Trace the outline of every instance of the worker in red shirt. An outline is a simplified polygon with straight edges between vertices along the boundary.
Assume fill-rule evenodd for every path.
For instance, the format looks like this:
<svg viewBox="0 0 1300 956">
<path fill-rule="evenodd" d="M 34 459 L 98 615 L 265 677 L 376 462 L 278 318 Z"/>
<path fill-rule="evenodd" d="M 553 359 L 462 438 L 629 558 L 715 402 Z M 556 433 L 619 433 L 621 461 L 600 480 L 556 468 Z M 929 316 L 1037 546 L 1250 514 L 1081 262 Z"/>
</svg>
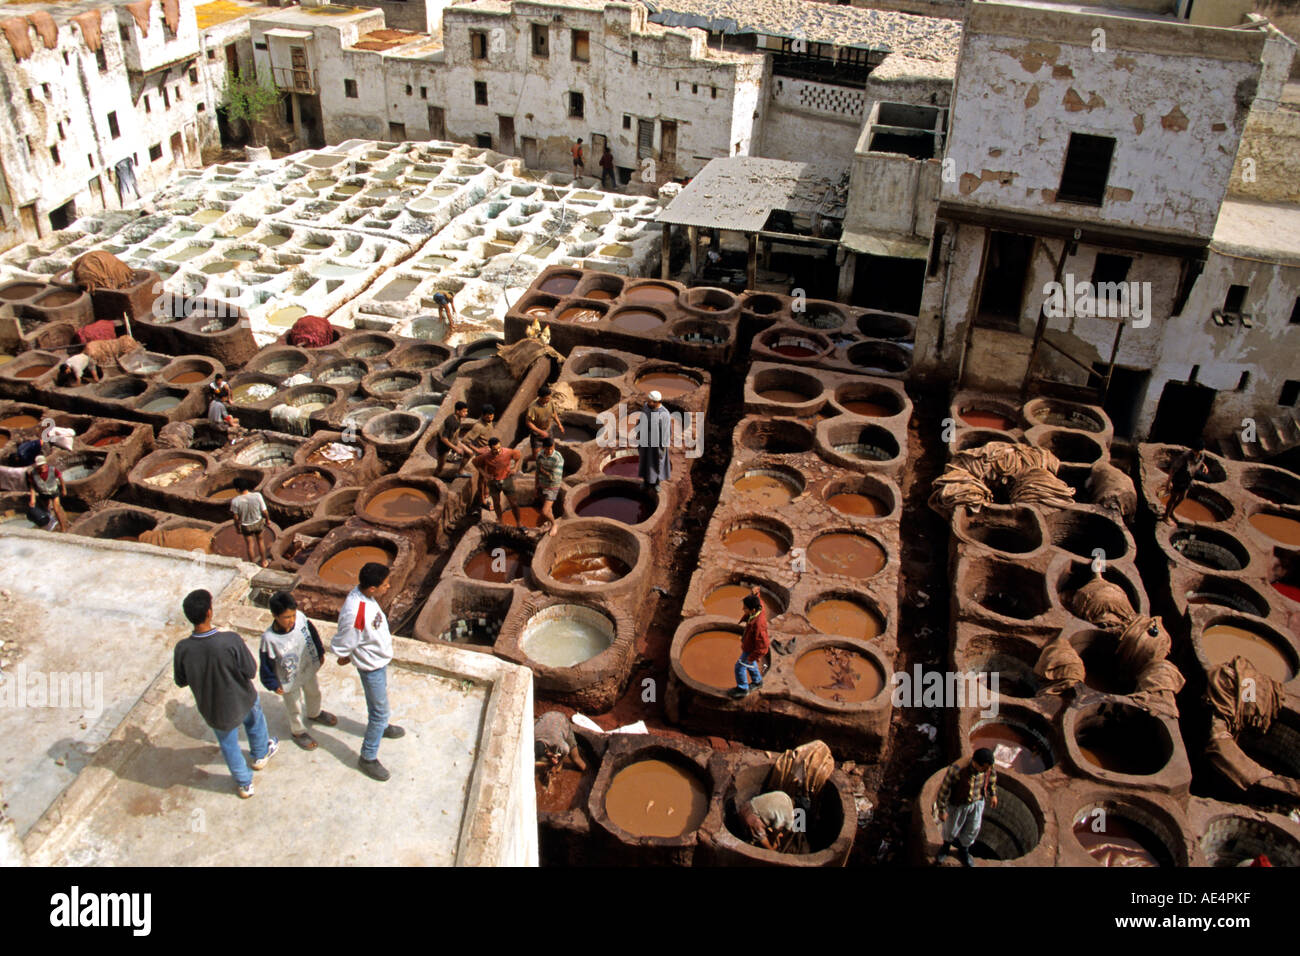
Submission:
<svg viewBox="0 0 1300 956">
<path fill-rule="evenodd" d="M 756 585 L 743 600 L 744 610 L 739 622 L 745 625 L 741 643 L 741 654 L 735 666 L 737 686 L 728 692 L 730 696 L 737 699 L 745 697 L 752 686 L 759 687 L 764 682 L 760 662 L 769 654 L 770 644 L 767 618 L 759 589 Z"/>
<path fill-rule="evenodd" d="M 481 502 L 484 507 L 488 506 L 489 490 L 492 495 L 493 504 L 499 519 L 502 514 L 501 495 L 503 491 L 510 505 L 517 526 L 522 526 L 521 516 L 515 494 L 514 475 L 522 456 L 517 450 L 504 447 L 497 436 L 489 439 L 487 448 L 477 454 L 472 461 L 481 476 Z"/>
</svg>

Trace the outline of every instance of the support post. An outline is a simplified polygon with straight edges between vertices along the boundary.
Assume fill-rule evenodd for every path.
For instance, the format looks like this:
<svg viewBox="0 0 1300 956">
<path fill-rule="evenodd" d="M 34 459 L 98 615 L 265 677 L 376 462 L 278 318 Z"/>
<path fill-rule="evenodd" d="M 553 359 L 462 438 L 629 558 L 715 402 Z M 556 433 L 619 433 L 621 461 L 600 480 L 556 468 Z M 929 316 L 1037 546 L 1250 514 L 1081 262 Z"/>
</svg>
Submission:
<svg viewBox="0 0 1300 956">
<path fill-rule="evenodd" d="M 670 278 L 670 266 L 671 224 L 665 222 L 663 226 L 661 248 L 661 278 L 666 280 Z"/>
<path fill-rule="evenodd" d="M 747 289 L 752 290 L 756 288 L 757 282 L 757 234 L 751 233 L 747 235 Z"/>
</svg>

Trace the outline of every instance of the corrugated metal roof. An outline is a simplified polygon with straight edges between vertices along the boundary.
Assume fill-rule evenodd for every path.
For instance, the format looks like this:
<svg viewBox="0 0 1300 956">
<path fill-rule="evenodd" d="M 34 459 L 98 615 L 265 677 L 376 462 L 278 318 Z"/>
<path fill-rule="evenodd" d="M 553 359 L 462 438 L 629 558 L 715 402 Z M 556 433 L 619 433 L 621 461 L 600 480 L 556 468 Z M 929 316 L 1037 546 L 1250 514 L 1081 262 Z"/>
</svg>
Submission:
<svg viewBox="0 0 1300 956">
<path fill-rule="evenodd" d="M 831 183 L 824 171 L 809 164 L 756 157 L 740 156 L 714 159 L 658 214 L 657 222 L 747 232 L 761 231 L 774 209 L 809 215 L 818 211 Z"/>
</svg>

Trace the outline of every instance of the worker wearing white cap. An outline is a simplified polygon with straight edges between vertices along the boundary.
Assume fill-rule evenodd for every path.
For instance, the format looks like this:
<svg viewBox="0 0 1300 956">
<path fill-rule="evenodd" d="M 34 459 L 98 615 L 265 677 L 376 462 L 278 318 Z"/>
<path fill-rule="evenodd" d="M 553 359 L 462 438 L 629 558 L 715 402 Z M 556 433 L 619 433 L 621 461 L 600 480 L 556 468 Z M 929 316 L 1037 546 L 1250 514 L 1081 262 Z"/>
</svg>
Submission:
<svg viewBox="0 0 1300 956">
<path fill-rule="evenodd" d="M 45 455 L 38 455 L 27 473 L 27 483 L 29 495 L 28 506 L 28 518 L 40 525 L 39 515 L 53 515 L 61 531 L 67 531 L 67 520 L 61 504 L 61 499 L 67 492 L 61 472 L 50 464 Z"/>
<path fill-rule="evenodd" d="M 649 490 L 656 490 L 659 483 L 671 477 L 671 466 L 668 451 L 671 435 L 671 413 L 663 406 L 661 393 L 655 389 L 648 393 L 648 400 L 641 410 L 642 422 L 634 432 L 638 449 L 638 473 L 644 487 Z"/>
</svg>

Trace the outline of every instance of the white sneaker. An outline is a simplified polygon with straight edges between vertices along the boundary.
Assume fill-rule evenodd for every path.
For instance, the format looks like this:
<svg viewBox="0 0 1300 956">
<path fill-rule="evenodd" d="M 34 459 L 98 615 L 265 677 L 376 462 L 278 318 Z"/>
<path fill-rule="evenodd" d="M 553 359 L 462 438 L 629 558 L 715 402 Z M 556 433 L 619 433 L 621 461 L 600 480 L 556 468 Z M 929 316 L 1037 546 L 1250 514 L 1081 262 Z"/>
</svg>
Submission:
<svg viewBox="0 0 1300 956">
<path fill-rule="evenodd" d="M 261 758 L 250 763 L 251 770 L 258 771 L 263 770 L 278 750 L 278 738 L 270 737 L 267 753 Z"/>
<path fill-rule="evenodd" d="M 241 786 L 237 787 L 238 796 L 242 799 L 251 798 L 254 794 L 254 786 L 250 781 L 250 784 L 246 787 Z"/>
</svg>

